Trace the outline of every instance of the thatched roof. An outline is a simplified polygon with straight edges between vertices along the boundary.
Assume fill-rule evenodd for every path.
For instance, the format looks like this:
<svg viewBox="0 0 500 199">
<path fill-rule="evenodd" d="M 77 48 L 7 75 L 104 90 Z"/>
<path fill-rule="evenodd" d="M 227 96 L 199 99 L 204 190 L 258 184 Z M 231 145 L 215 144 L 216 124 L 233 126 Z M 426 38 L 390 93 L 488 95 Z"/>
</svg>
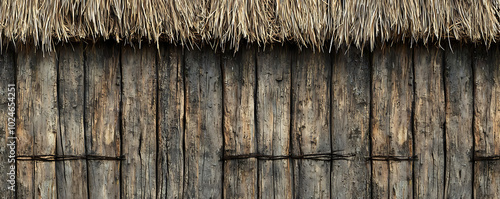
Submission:
<svg viewBox="0 0 500 199">
<path fill-rule="evenodd" d="M 499 0 L 0 0 L 0 38 L 4 43 L 31 43 L 49 49 L 55 42 L 75 40 L 115 39 L 119 41 L 131 41 L 139 39 L 143 41 L 155 42 L 163 40 L 184 45 L 193 46 L 201 42 L 208 43 L 215 46 L 237 47 L 241 40 L 259 44 L 279 42 L 290 40 L 304 46 L 312 46 L 326 49 L 344 44 L 354 44 L 359 47 L 366 45 L 373 47 L 376 42 L 399 40 L 421 41 L 426 42 L 454 39 L 488 43 L 493 42 L 499 37 L 500 29 L 499 14 L 500 4 Z"/>
</svg>

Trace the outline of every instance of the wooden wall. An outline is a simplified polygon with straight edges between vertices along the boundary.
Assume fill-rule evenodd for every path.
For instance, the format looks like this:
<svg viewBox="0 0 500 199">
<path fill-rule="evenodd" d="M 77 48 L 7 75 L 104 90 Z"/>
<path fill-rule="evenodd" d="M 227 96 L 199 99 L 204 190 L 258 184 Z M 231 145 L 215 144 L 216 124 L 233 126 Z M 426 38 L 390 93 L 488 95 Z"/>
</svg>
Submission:
<svg viewBox="0 0 500 199">
<path fill-rule="evenodd" d="M 239 52 L 215 52 L 209 48 L 189 50 L 167 44 L 137 48 L 111 42 L 102 42 L 95 44 L 76 43 L 61 45 L 52 53 L 31 50 L 3 51 L 0 57 L 0 130 L 6 135 L 0 137 L 0 173 L 7 173 L 7 84 L 16 83 L 17 156 L 56 155 L 60 157 L 72 155 L 83 157 L 74 160 L 41 161 L 17 160 L 17 185 L 15 193 L 7 191 L 6 177 L 0 181 L 0 196 L 7 198 L 442 198 L 500 198 L 500 46 L 495 45 L 490 48 L 454 43 L 445 50 L 433 47 L 413 46 L 399 43 L 372 51 L 344 47 L 333 53 L 321 53 L 288 45 L 241 47 Z M 351 157 L 325 161 L 300 158 L 303 154 L 332 153 Z M 124 156 L 124 160 L 90 158 L 95 156 L 118 157 Z M 270 156 L 287 158 L 261 158 Z"/>
</svg>

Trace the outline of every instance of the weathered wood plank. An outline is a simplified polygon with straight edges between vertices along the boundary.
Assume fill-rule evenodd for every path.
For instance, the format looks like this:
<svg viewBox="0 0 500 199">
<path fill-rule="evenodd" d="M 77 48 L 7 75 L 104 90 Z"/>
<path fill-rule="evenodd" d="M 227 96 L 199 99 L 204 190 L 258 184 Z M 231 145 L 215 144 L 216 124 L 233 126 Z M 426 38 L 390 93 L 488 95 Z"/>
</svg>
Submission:
<svg viewBox="0 0 500 199">
<path fill-rule="evenodd" d="M 159 86 L 158 95 L 158 130 L 159 134 L 158 139 L 158 163 L 157 184 L 158 190 L 157 198 L 183 198 L 184 168 L 184 99 L 184 79 L 183 52 L 182 48 L 171 45 L 162 45 L 158 62 L 158 82 Z"/>
<path fill-rule="evenodd" d="M 85 83 L 86 96 L 85 103 L 85 118 L 86 148 L 87 154 L 94 155 L 109 156 L 113 157 L 120 156 L 120 124 L 121 76 L 119 60 L 120 56 L 120 50 L 113 42 L 98 43 L 93 46 L 89 46 L 85 53 L 85 68 L 86 72 Z M 90 198 L 120 198 L 120 161 L 88 160 L 88 178 L 89 194 Z"/>
<path fill-rule="evenodd" d="M 445 113 L 444 109 L 445 105 L 443 71 L 444 69 L 443 64 L 444 52 L 436 47 L 429 47 L 419 46 L 414 49 L 415 90 L 415 112 L 413 124 L 414 125 L 415 153 L 419 158 L 416 160 L 414 169 L 415 177 L 415 196 L 418 198 L 443 198 L 444 190 L 444 133 Z"/>
<path fill-rule="evenodd" d="M 462 46 L 457 43 L 452 43 L 452 47 L 453 51 L 447 49 L 445 52 L 445 74 L 446 118 L 446 167 L 445 176 L 446 180 L 445 189 L 445 198 L 472 198 L 472 165 L 471 161 L 472 156 L 473 136 L 472 129 L 473 107 L 472 67 L 471 66 L 471 48 L 467 45 Z"/>
<path fill-rule="evenodd" d="M 0 172 L 5 178 L 0 181 L 0 192 L 4 198 L 15 198 L 15 179 L 10 179 L 10 175 L 6 175 L 11 172 L 11 165 L 15 166 L 15 162 L 11 163 L 8 161 L 16 154 L 11 154 L 11 146 L 7 146 L 14 140 L 8 138 L 16 136 L 10 134 L 11 130 L 8 124 L 16 121 L 13 121 L 8 118 L 14 118 L 13 116 L 9 116 L 9 103 L 15 103 L 14 96 L 10 95 L 8 84 L 15 84 L 16 70 L 14 59 L 14 52 L 10 49 L 6 51 L 5 48 L 0 54 L 0 126 Z M 12 184 L 6 180 L 14 180 L 14 184 Z M 7 189 L 13 185 L 14 185 L 13 189 Z M 10 102 L 9 98 L 14 99 Z M 17 89 L 17 87 L 13 87 L 11 88 Z M 13 93 L 16 94 L 15 90 Z"/>
<path fill-rule="evenodd" d="M 310 49 L 303 49 L 303 51 L 298 53 L 296 60 L 292 64 L 292 146 L 293 154 L 297 155 L 317 153 L 331 152 L 330 113 L 330 88 L 331 69 L 330 54 L 317 52 L 314 52 Z M 294 160 L 294 198 L 330 198 L 330 162 L 325 161 L 307 160 Z"/>
<path fill-rule="evenodd" d="M 272 49 L 259 50 L 257 57 L 257 105 L 256 109 L 257 119 L 258 153 L 262 154 L 279 156 L 284 155 L 289 155 L 290 151 L 290 118 L 291 66 L 292 60 L 290 46 L 277 46 Z M 279 199 L 292 198 L 292 176 L 291 163 L 289 159 L 268 161 L 260 160 L 258 164 L 258 185 L 259 189 L 258 198 L 274 198 Z"/>
<path fill-rule="evenodd" d="M 18 104 L 17 120 L 18 149 L 17 154 L 30 156 L 33 155 L 56 155 L 56 136 L 59 132 L 58 110 L 57 97 L 57 71 L 56 54 L 31 50 L 22 50 L 18 53 L 17 62 L 17 68 Z M 57 198 L 56 185 L 56 175 L 55 162 L 46 162 L 18 161 L 18 188 L 17 197 L 22 198 Z"/>
<path fill-rule="evenodd" d="M 335 55 L 333 63 L 332 84 L 332 151 L 340 151 L 344 154 L 352 154 L 356 156 L 350 160 L 338 160 L 332 162 L 331 190 L 332 194 L 332 198 L 371 198 L 370 182 L 371 178 L 371 164 L 366 159 L 370 154 L 369 118 L 370 102 L 370 77 L 369 54 L 362 55 L 360 50 L 352 46 L 349 50 L 343 48 Z"/>
<path fill-rule="evenodd" d="M 498 199 L 500 195 L 500 163 L 497 161 L 479 161 L 475 163 L 474 170 L 474 198 L 481 199 Z"/>
<path fill-rule="evenodd" d="M 220 55 L 216 54 L 209 48 L 206 47 L 201 50 L 196 50 L 186 51 L 185 58 L 186 81 L 185 85 L 186 93 L 186 119 L 185 142 L 185 161 L 184 198 L 218 198 L 222 197 L 222 160 L 221 162 L 223 141 L 222 134 L 222 81 L 220 61 Z"/>
<path fill-rule="evenodd" d="M 495 45 L 488 50 L 482 46 L 477 48 L 476 55 L 474 62 L 474 84 L 475 88 L 474 97 L 474 126 L 475 146 L 474 144 L 475 155 L 480 157 L 491 156 L 496 156 L 500 155 L 500 63 L 500 50 L 498 45 Z M 477 161 L 474 166 L 474 198 L 500 198 L 500 163 L 497 161 Z"/>
<path fill-rule="evenodd" d="M 223 85 L 224 131 L 224 151 L 225 155 L 236 155 L 256 153 L 257 149 L 255 125 L 255 110 L 254 103 L 256 84 L 255 48 L 250 47 L 241 49 L 235 54 L 232 52 L 225 53 L 222 58 Z M 231 160 L 224 161 L 224 181 L 223 189 L 224 198 L 257 198 L 257 159 L 253 159 Z"/>
<path fill-rule="evenodd" d="M 408 45 L 399 44 L 383 49 L 377 49 L 373 52 L 372 97 L 372 156 L 403 156 L 407 157 L 413 155 L 412 146 L 412 129 L 411 118 L 413 98 L 413 81 L 412 52 Z M 411 198 L 413 195 L 412 182 L 412 163 L 407 161 L 395 162 L 374 161 L 373 164 L 373 193 L 373 198 Z"/>
<path fill-rule="evenodd" d="M 122 62 L 122 80 L 123 84 L 122 95 L 122 154 L 126 156 L 126 160 L 122 162 L 121 175 L 122 176 L 121 187 L 122 198 L 156 198 L 156 157 L 157 141 L 156 126 L 157 86 L 156 49 L 152 46 L 145 45 L 140 49 L 135 49 L 129 46 L 122 47 L 121 64 Z"/>
<path fill-rule="evenodd" d="M 58 62 L 59 66 L 58 88 L 59 112 L 60 132 L 57 136 L 57 155 L 85 155 L 85 144 L 84 123 L 83 121 L 84 115 L 84 55 L 83 44 L 68 45 L 60 46 L 56 49 L 59 53 Z M 57 179 L 57 192 L 58 198 L 88 198 L 87 187 L 87 164 L 86 160 L 74 160 L 70 161 L 60 161 L 56 162 Z"/>
</svg>

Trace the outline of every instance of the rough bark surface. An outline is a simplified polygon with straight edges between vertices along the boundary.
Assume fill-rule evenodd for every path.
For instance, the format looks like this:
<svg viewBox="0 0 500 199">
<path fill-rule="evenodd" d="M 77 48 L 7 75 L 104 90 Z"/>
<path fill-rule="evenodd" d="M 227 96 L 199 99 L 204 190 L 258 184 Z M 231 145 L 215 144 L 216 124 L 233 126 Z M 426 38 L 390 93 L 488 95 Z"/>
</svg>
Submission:
<svg viewBox="0 0 500 199">
<path fill-rule="evenodd" d="M 43 54 L 41 51 L 27 50 L 22 50 L 18 53 L 17 60 L 17 66 L 18 108 L 17 116 L 18 156 L 45 155 L 54 155 L 56 152 L 56 137 L 59 133 L 59 118 L 57 96 L 57 62 L 55 53 L 47 53 Z M 57 198 L 56 183 L 56 175 L 55 162 L 22 161 L 18 161 L 18 187 L 17 197 L 22 198 Z"/>
<path fill-rule="evenodd" d="M 370 154 L 369 114 L 370 108 L 370 75 L 369 54 L 362 55 L 360 50 L 352 46 L 349 50 L 343 48 L 335 55 L 333 63 L 332 82 L 332 150 L 344 154 L 349 154 L 356 155 L 350 160 L 337 160 L 332 162 L 331 188 L 332 198 L 371 198 L 370 184 L 371 174 L 371 164 L 366 159 Z"/>
<path fill-rule="evenodd" d="M 412 51 L 408 45 L 398 44 L 385 49 L 377 49 L 373 52 L 372 97 L 372 156 L 399 156 L 408 157 L 413 155 L 412 124 L 413 84 L 413 80 Z M 373 161 L 373 198 L 409 198 L 413 197 L 412 162 L 406 161 Z"/>
<path fill-rule="evenodd" d="M 476 56 L 474 62 L 474 120 L 474 144 L 475 156 L 479 157 L 500 156 L 500 63 L 500 50 L 498 44 L 488 50 L 484 47 L 477 47 Z M 474 167 L 474 198 L 500 198 L 500 163 L 497 161 L 476 161 Z"/>
<path fill-rule="evenodd" d="M 121 85 L 120 56 L 120 50 L 115 43 L 109 42 L 104 43 L 99 43 L 93 46 L 89 46 L 85 55 L 85 93 L 85 118 L 86 148 L 87 154 L 94 155 L 116 157 L 121 155 L 120 138 L 121 140 L 120 119 Z M 88 160 L 88 178 L 89 194 L 90 198 L 120 198 L 120 161 L 98 160 Z"/>
<path fill-rule="evenodd" d="M 281 47 L 277 46 L 272 49 L 267 49 L 264 51 L 260 48 L 257 57 L 257 94 L 256 98 L 257 102 L 256 112 L 257 116 L 257 128 L 258 152 L 262 154 L 278 156 L 290 154 L 290 124 L 291 74 L 291 66 L 292 54 L 290 46 Z M 292 198 L 292 174 L 291 161 L 288 159 L 271 161 L 265 160 L 259 160 L 258 173 L 259 198 L 274 198 L 279 199 Z"/>
<path fill-rule="evenodd" d="M 445 105 L 443 71 L 444 69 L 443 64 L 444 52 L 436 47 L 427 47 L 419 46 L 414 49 L 415 87 L 415 112 L 413 124 L 414 124 L 415 154 L 419 157 L 415 164 L 414 172 L 415 176 L 415 196 L 418 198 L 443 198 L 444 190 L 444 137 L 445 114 L 444 109 Z"/>
<path fill-rule="evenodd" d="M 184 198 L 221 198 L 223 190 L 222 187 L 222 162 L 221 160 L 223 148 L 222 111 L 222 78 L 220 62 L 220 55 L 215 53 L 209 48 L 206 47 L 201 50 L 196 50 L 186 51 L 185 58 L 186 82 L 186 122 L 185 139 L 184 194 Z"/>
<path fill-rule="evenodd" d="M 12 185 L 6 181 L 11 178 L 6 174 L 10 172 L 11 163 L 9 163 L 9 155 L 16 155 L 10 153 L 11 149 L 7 144 L 15 140 L 8 138 L 16 136 L 10 134 L 12 128 L 9 129 L 9 123 L 15 122 L 16 118 L 12 116 L 9 116 L 9 103 L 15 102 L 14 97 L 16 96 L 9 95 L 8 86 L 10 84 L 16 84 L 16 68 L 14 60 L 15 59 L 13 50 L 3 50 L 0 54 L 0 87 L 1 85 L 0 94 L 0 172 L 5 178 L 0 181 L 0 193 L 2 193 L 2 198 L 15 198 L 15 191 L 9 190 L 8 187 Z M 17 91 L 14 90 L 14 95 L 17 95 Z M 16 90 L 20 87 L 15 86 L 14 89 Z M 9 97 L 13 99 L 13 101 L 9 101 Z"/>
<path fill-rule="evenodd" d="M 256 68 L 255 53 L 255 48 L 243 48 L 235 54 L 231 52 L 224 54 L 222 58 L 223 83 L 224 127 L 224 151 L 225 155 L 236 155 L 256 153 L 257 149 L 255 119 L 255 97 L 256 81 L 255 72 Z M 248 159 L 224 161 L 224 183 L 223 187 L 224 191 L 224 198 L 257 198 L 257 160 L 253 158 Z"/>
<path fill-rule="evenodd" d="M 471 198 L 473 185 L 472 180 L 472 158 L 473 136 L 472 130 L 473 110 L 473 84 L 471 52 L 470 46 L 453 43 L 452 46 L 453 51 L 447 49 L 445 53 L 445 73 L 444 77 L 445 81 L 446 110 L 446 151 L 445 192 L 445 198 Z"/>
<path fill-rule="evenodd" d="M 122 162 L 121 169 L 121 186 L 122 198 L 156 198 L 156 157 L 157 141 L 156 126 L 157 88 L 156 49 L 152 46 L 144 46 L 140 49 L 134 49 L 131 47 L 127 46 L 122 48 L 122 53 L 121 58 L 123 84 L 122 95 L 122 140 L 122 153 L 127 158 Z"/>
<path fill-rule="evenodd" d="M 332 54 L 317 52 L 305 48 L 301 51 L 289 44 L 260 47 L 248 45 L 237 52 L 218 53 L 207 46 L 198 51 L 163 43 L 159 45 L 159 52 L 154 46 L 124 47 L 113 42 L 98 42 L 94 44 L 73 43 L 57 46 L 57 53 L 51 53 L 20 48 L 16 53 L 9 50 L 0 54 L 0 129 L 3 133 L 0 139 L 0 172 L 7 173 L 7 109 L 8 105 L 7 84 L 16 83 L 16 101 L 17 155 L 92 155 L 116 157 L 124 154 L 127 160 L 119 161 L 112 160 L 18 161 L 17 166 L 17 198 L 408 198 L 500 198 L 500 163 L 496 161 L 470 161 L 474 158 L 500 156 L 500 46 L 494 45 L 490 48 L 451 43 L 452 50 L 398 43 L 363 54 L 355 47 L 344 47 Z M 221 161 L 222 155 L 261 154 L 279 156 L 332 152 L 356 155 L 348 160 L 321 161 L 288 158 L 277 160 L 258 160 L 254 158 Z M 415 161 L 376 160 L 366 161 L 367 156 L 396 156 L 405 158 L 418 155 Z M 0 180 L 0 197 L 15 198 L 16 193 L 6 192 L 6 180 Z"/>
<path fill-rule="evenodd" d="M 158 62 L 158 124 L 158 155 L 157 192 L 158 190 L 157 198 L 183 198 L 184 166 L 184 109 L 184 77 L 183 52 L 182 48 L 169 45 L 165 45 L 160 51 Z"/>
<path fill-rule="evenodd" d="M 297 56 L 292 65 L 292 128 L 291 133 L 293 154 L 297 155 L 323 153 L 328 153 L 331 151 L 330 114 L 330 101 L 331 69 L 330 54 L 325 53 L 315 52 L 309 49 L 303 49 Z M 326 161 L 306 160 L 293 160 L 294 184 L 294 198 L 330 198 L 330 162 Z"/>
<path fill-rule="evenodd" d="M 59 110 L 60 132 L 57 136 L 57 155 L 85 155 L 84 111 L 84 55 L 83 44 L 78 45 L 70 45 L 60 46 L 59 50 L 58 65 L 58 90 Z M 57 198 L 88 198 L 87 179 L 87 164 L 86 160 L 74 160 L 70 161 L 60 161 L 56 162 L 57 178 Z"/>
</svg>

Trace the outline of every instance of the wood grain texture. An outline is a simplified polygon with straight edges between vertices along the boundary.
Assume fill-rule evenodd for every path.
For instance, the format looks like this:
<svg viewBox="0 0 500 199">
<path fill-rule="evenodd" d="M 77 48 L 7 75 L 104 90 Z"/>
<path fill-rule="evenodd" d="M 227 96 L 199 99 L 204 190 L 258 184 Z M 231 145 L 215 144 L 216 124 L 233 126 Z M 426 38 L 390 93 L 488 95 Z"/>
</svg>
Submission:
<svg viewBox="0 0 500 199">
<path fill-rule="evenodd" d="M 332 151 L 339 151 L 343 154 L 352 154 L 356 156 L 350 160 L 337 160 L 332 162 L 331 188 L 332 198 L 371 198 L 371 192 L 370 186 L 371 176 L 371 164 L 366 159 L 370 154 L 369 118 L 370 102 L 370 75 L 369 54 L 362 55 L 360 50 L 352 46 L 348 51 L 347 48 L 341 48 L 339 52 L 334 55 L 332 79 Z"/>
<path fill-rule="evenodd" d="M 317 153 L 326 153 L 331 151 L 330 126 L 330 101 L 331 69 L 330 54 L 315 52 L 309 49 L 303 49 L 303 51 L 298 53 L 296 59 L 292 64 L 292 144 L 293 154 L 297 155 Z M 330 198 L 330 162 L 325 161 L 307 160 L 294 160 L 294 198 Z"/>
<path fill-rule="evenodd" d="M 475 155 L 480 157 L 489 156 L 496 156 L 500 155 L 500 80 L 500 50 L 498 45 L 494 45 L 489 50 L 482 46 L 476 48 L 476 56 L 474 60 L 474 125 L 474 144 Z M 477 161 L 474 166 L 474 198 L 500 198 L 500 163 L 497 161 Z"/>
<path fill-rule="evenodd" d="M 17 59 L 16 66 L 16 86 L 17 90 L 16 97 L 16 130 L 17 142 L 16 156 L 30 156 L 34 155 L 34 134 L 32 122 L 34 115 L 32 103 L 30 101 L 32 93 L 31 88 L 33 83 L 32 76 L 33 71 L 36 65 L 36 58 L 31 58 L 36 56 L 35 52 L 28 54 L 28 52 L 24 52 L 23 54 L 18 54 L 16 58 Z M 30 161 L 17 161 L 16 186 L 16 192 L 17 198 L 34 198 L 34 162 Z"/>
<path fill-rule="evenodd" d="M 120 112 L 121 90 L 120 50 L 113 41 L 104 43 L 100 42 L 93 46 L 89 46 L 85 53 L 85 68 L 86 72 L 85 83 L 85 118 L 86 148 L 87 154 L 92 155 L 109 156 L 113 157 L 120 156 Z M 116 161 L 88 160 L 88 178 L 89 194 L 90 198 L 120 198 L 120 162 Z"/>
<path fill-rule="evenodd" d="M 83 44 L 68 45 L 59 46 L 57 50 L 59 52 L 58 63 L 58 90 L 59 110 L 60 132 L 57 136 L 57 155 L 85 155 L 84 112 L 84 51 Z M 71 161 L 60 161 L 56 162 L 57 179 L 57 198 L 88 198 L 87 187 L 87 164 L 86 160 L 75 160 Z"/>
<path fill-rule="evenodd" d="M 445 77 L 446 115 L 446 145 L 445 198 L 472 198 L 472 173 L 473 173 L 471 160 L 472 156 L 473 138 L 472 128 L 473 110 L 472 63 L 470 46 L 453 43 L 451 47 L 453 51 L 447 49 L 445 52 Z"/>
<path fill-rule="evenodd" d="M 56 152 L 56 137 L 59 132 L 59 118 L 57 96 L 57 67 L 56 54 L 31 50 L 22 50 L 18 53 L 17 60 L 17 73 L 18 101 L 17 124 L 18 146 L 17 155 L 54 155 Z M 18 185 L 17 198 L 57 198 L 56 185 L 56 175 L 55 162 L 18 161 Z"/>
<path fill-rule="evenodd" d="M 158 155 L 157 192 L 158 190 L 157 198 L 183 198 L 184 170 L 184 118 L 184 76 L 183 53 L 183 48 L 170 45 L 162 45 L 158 62 L 158 82 L 159 86 L 158 95 Z"/>
<path fill-rule="evenodd" d="M 5 177 L 0 182 L 0 193 L 2 193 L 0 198 L 15 198 L 15 191 L 9 190 L 8 187 L 13 185 L 6 181 L 11 178 L 6 174 L 10 172 L 11 163 L 9 163 L 9 155 L 16 155 L 11 153 L 11 148 L 7 144 L 14 140 L 7 137 L 12 137 L 15 135 L 11 135 L 8 123 L 13 121 L 9 121 L 9 118 L 14 118 L 9 115 L 9 103 L 13 103 L 8 98 L 14 96 L 9 96 L 8 85 L 11 84 L 15 84 L 16 71 L 15 60 L 14 52 L 10 49 L 6 50 L 4 49 L 0 54 L 0 122 L 0 173 Z M 13 88 L 18 89 L 18 86 Z"/>
<path fill-rule="evenodd" d="M 291 46 L 277 46 L 272 49 L 259 49 L 257 56 L 257 94 L 256 98 L 257 102 L 256 112 L 257 116 L 257 131 L 258 153 L 277 156 L 290 154 L 290 124 L 291 78 L 291 74 L 292 50 Z M 258 183 L 259 189 L 258 198 L 274 198 L 279 199 L 292 198 L 292 165 L 289 159 L 271 161 L 261 160 L 258 161 Z"/>
<path fill-rule="evenodd" d="M 224 122 L 223 126 L 224 136 L 224 153 L 227 155 L 236 155 L 256 153 L 257 149 L 255 118 L 255 107 L 256 71 L 255 48 L 243 48 L 235 54 L 231 52 L 223 54 L 222 59 L 223 85 L 223 98 Z M 248 159 L 236 160 L 230 160 L 224 161 L 224 180 L 223 190 L 224 198 L 257 198 L 257 160 L 253 158 Z"/>
<path fill-rule="evenodd" d="M 415 112 L 413 124 L 414 125 L 415 153 L 418 157 L 415 163 L 414 174 L 415 172 L 415 196 L 418 198 L 443 198 L 444 190 L 444 135 L 445 113 L 444 109 L 445 105 L 443 72 L 444 68 L 443 65 L 444 51 L 434 47 L 427 47 L 419 46 L 414 49 L 415 91 Z"/>
<path fill-rule="evenodd" d="M 122 62 L 122 80 L 123 84 L 122 95 L 122 153 L 127 158 L 122 162 L 121 173 L 121 188 L 122 198 L 156 198 L 156 163 L 157 135 L 156 133 L 157 81 L 156 56 L 157 50 L 152 46 L 145 45 L 138 49 L 134 49 L 129 46 L 122 47 L 121 64 Z"/>
<path fill-rule="evenodd" d="M 185 151 L 184 196 L 186 198 L 222 198 L 222 161 L 220 161 L 222 154 L 223 138 L 222 133 L 222 78 L 220 60 L 220 55 L 215 53 L 210 49 L 206 47 L 201 50 L 193 50 L 185 52 L 186 88 L 186 117 L 185 144 Z"/>
<path fill-rule="evenodd" d="M 403 156 L 407 157 L 413 155 L 412 141 L 412 125 L 411 118 L 412 114 L 413 92 L 413 83 L 412 52 L 408 45 L 398 44 L 384 49 L 377 49 L 373 51 L 372 98 L 372 139 L 372 156 Z M 395 162 L 373 161 L 373 198 L 411 198 L 413 195 L 412 163 L 407 161 Z"/>
</svg>

